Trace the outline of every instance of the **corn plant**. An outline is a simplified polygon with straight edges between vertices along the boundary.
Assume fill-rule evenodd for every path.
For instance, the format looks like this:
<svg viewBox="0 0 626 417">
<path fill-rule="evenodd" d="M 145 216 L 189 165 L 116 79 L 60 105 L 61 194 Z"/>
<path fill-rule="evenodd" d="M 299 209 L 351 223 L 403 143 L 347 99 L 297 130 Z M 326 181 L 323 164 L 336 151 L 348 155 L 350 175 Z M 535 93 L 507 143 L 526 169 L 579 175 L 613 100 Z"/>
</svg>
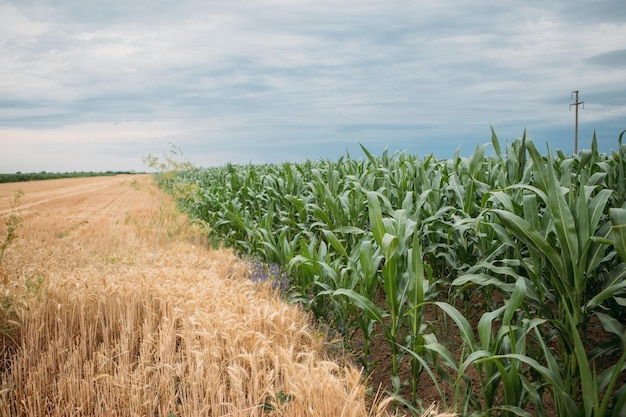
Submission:
<svg viewBox="0 0 626 417">
<path fill-rule="evenodd" d="M 524 281 L 520 280 L 516 284 L 510 298 L 498 309 L 482 314 L 477 329 L 478 340 L 469 322 L 462 313 L 447 302 L 424 302 L 437 306 L 456 324 L 462 341 L 461 352 L 458 358 L 450 350 L 431 335 L 425 335 L 421 355 L 414 351 L 404 348 L 413 358 L 421 363 L 434 384 L 440 392 L 444 406 L 453 408 L 463 415 L 481 416 L 486 415 L 531 416 L 525 409 L 532 404 L 537 415 L 546 416 L 546 411 L 542 406 L 540 392 L 542 384 L 534 380 L 528 371 L 522 365 L 526 363 L 515 356 L 525 358 L 527 341 L 533 330 L 546 321 L 539 319 L 527 319 L 520 316 L 520 307 L 524 301 L 525 288 Z M 445 392 L 440 386 L 439 379 L 454 387 L 453 399 L 447 398 Z M 475 369 L 478 379 L 478 387 L 474 387 L 466 374 L 470 367 Z M 502 323 L 494 334 L 494 326 L 498 320 Z"/>
<path fill-rule="evenodd" d="M 403 319 L 409 292 L 409 277 L 405 275 L 408 258 L 408 245 L 415 231 L 416 222 L 408 218 L 406 209 L 395 210 L 392 217 L 383 217 L 381 207 L 379 203 L 381 197 L 388 207 L 390 204 L 380 193 L 368 192 L 367 196 L 373 237 L 381 248 L 385 261 L 382 270 L 382 276 L 386 302 L 390 315 L 390 323 L 385 328 L 385 336 L 390 346 L 392 354 L 392 381 L 394 390 L 399 391 L 400 387 L 399 371 L 400 353 L 398 346 L 398 335 Z"/>
<path fill-rule="evenodd" d="M 619 136 L 619 150 L 609 155 L 599 154 L 595 135 L 590 149 L 575 155 L 541 155 L 527 134 L 503 147 L 492 129 L 493 156 L 487 155 L 488 145 L 478 146 L 471 156 L 439 160 L 431 155 L 422 159 L 404 152 L 374 156 L 363 146 L 364 160 L 357 160 L 348 155 L 338 160 L 308 161 L 302 164 L 253 165 L 179 171 L 178 180 L 197 184 L 180 205 L 211 225 L 214 240 L 287 267 L 291 276 L 293 299 L 308 306 L 318 318 L 334 322 L 349 339 L 358 332 L 364 339 L 362 362 L 370 369 L 369 344 L 380 327 L 392 356 L 392 387 L 397 393 L 401 387 L 399 368 L 408 354 L 412 371 L 413 405 L 419 400 L 415 387 L 424 371 L 438 384 L 450 383 L 463 398 L 452 401 L 464 412 L 526 416 L 530 406 L 542 416 L 541 392 L 548 390 L 555 399 L 558 415 L 587 414 L 593 409 L 616 413 L 625 391 L 615 385 L 624 367 L 623 361 L 610 368 L 595 370 L 603 357 L 621 352 L 626 288 L 626 212 L 626 147 Z M 443 346 L 424 320 L 424 306 L 434 304 L 444 320 L 452 320 L 460 330 L 464 348 L 458 358 Z M 586 353 L 585 330 L 595 318 L 613 340 Z M 477 294 L 484 300 L 477 330 L 468 327 Z M 467 369 L 478 371 L 480 387 L 471 387 Z M 506 297 L 503 305 L 491 297 L 498 292 Z M 450 303 L 434 298 L 449 293 Z"/>
<path fill-rule="evenodd" d="M 507 193 L 494 194 L 493 202 L 502 203 L 505 208 L 487 210 L 497 215 L 501 223 L 524 247 L 515 248 L 518 259 L 495 263 L 483 262 L 480 266 L 491 273 L 529 284 L 528 298 L 536 313 L 547 320 L 555 331 L 539 334 L 540 327 L 535 327 L 544 355 L 549 364 L 551 387 L 560 415 L 591 415 L 592 410 L 606 410 L 606 402 L 599 401 L 600 392 L 606 388 L 606 384 L 594 385 L 590 362 L 584 348 L 584 331 L 594 311 L 606 300 L 624 292 L 626 286 L 623 264 L 609 272 L 599 293 L 589 295 L 589 281 L 596 276 L 601 265 L 607 258 L 608 246 L 613 243 L 609 238 L 609 231 L 619 230 L 623 221 L 620 209 L 611 209 L 613 229 L 604 215 L 612 191 L 593 185 L 573 186 L 569 169 L 558 179 L 551 154 L 545 160 L 530 141 L 527 145 L 532 160 L 535 185 L 513 185 L 509 187 L 524 190 L 521 207 L 515 205 Z M 487 274 L 468 274 L 455 281 L 456 286 L 471 282 L 481 285 L 495 285 L 501 290 L 511 290 L 506 280 L 498 283 Z M 555 332 L 558 339 L 562 354 L 557 358 L 543 347 Z M 621 373 L 621 368 L 616 367 L 611 379 Z M 542 375 L 546 373 L 546 369 L 534 367 Z M 506 267 L 501 265 L 519 265 L 521 269 Z M 514 246 L 518 243 L 509 241 L 509 245 Z M 615 238 L 616 248 L 620 239 Z"/>
</svg>

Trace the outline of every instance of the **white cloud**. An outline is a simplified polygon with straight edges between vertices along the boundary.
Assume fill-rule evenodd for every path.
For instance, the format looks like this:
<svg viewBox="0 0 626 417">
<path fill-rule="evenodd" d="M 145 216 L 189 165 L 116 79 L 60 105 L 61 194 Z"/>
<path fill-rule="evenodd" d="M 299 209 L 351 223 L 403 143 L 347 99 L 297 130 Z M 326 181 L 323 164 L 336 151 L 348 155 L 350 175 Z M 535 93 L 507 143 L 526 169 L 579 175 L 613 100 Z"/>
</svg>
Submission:
<svg viewBox="0 0 626 417">
<path fill-rule="evenodd" d="M 42 22 L 30 18 L 25 14 L 20 11 L 20 9 L 10 4 L 4 4 L 0 3 L 0 42 L 5 43 L 9 41 L 17 41 L 21 38 L 38 35 L 46 31 L 48 25 Z"/>
<path fill-rule="evenodd" d="M 452 2 L 389 2 L 370 0 L 358 3 L 330 0 L 243 0 L 228 2 L 183 1 L 155 6 L 150 2 L 66 0 L 62 3 L 39 0 L 0 1 L 0 142 L 12 141 L 18 131 L 23 144 L 28 137 L 41 143 L 80 143 L 83 151 L 109 152 L 104 145 L 89 147 L 87 143 L 125 145 L 130 152 L 144 151 L 151 143 L 162 144 L 172 139 L 213 163 L 220 158 L 241 158 L 258 161 L 315 155 L 337 156 L 358 141 L 385 144 L 393 149 L 422 144 L 445 156 L 464 144 L 470 152 L 478 141 L 488 140 L 490 123 L 509 137 L 520 135 L 525 126 L 542 140 L 568 144 L 571 118 L 568 109 L 570 90 L 579 89 L 588 106 L 581 118 L 583 134 L 597 128 L 607 136 L 614 135 L 625 114 L 626 76 L 622 67 L 612 67 L 626 37 L 626 26 L 616 0 L 601 0 L 597 2 L 543 1 L 514 2 L 456 0 Z M 11 164 L 30 164 L 27 151 L 11 158 Z M 0 172 L 9 166 L 8 156 L 1 155 Z M 290 142 L 289 152 L 281 151 Z"/>
</svg>

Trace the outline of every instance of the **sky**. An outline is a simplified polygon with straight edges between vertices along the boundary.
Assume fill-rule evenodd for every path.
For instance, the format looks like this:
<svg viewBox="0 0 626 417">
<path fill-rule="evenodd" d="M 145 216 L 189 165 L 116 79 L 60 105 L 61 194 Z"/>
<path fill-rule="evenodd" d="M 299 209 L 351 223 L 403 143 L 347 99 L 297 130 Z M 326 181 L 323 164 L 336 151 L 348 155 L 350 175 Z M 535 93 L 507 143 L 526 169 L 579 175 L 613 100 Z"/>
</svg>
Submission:
<svg viewBox="0 0 626 417">
<path fill-rule="evenodd" d="M 421 156 L 451 157 L 458 149 L 462 157 L 471 155 L 476 147 L 490 142 L 492 125 L 502 144 L 511 143 L 526 131 L 540 149 L 574 152 L 575 100 L 572 91 L 579 92 L 579 149 L 588 149 L 595 130 L 601 152 L 616 150 L 620 132 L 626 129 L 626 9 L 622 0 L 475 0 L 363 0 L 359 1 L 329 0 L 0 0 L 0 172 L 146 171 L 145 156 L 166 154 L 175 146 L 196 166 L 292 162 L 338 158 L 347 153 L 354 158 L 364 157 L 360 144 L 373 153 L 404 151 Z"/>
</svg>

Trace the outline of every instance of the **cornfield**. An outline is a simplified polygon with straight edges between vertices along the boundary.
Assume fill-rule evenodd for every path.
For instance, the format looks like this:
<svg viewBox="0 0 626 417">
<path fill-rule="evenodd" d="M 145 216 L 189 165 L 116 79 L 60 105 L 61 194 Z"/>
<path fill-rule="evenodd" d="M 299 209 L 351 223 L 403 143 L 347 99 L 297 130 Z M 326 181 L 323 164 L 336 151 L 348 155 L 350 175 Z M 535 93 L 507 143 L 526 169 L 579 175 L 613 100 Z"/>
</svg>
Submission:
<svg viewBox="0 0 626 417">
<path fill-rule="evenodd" d="M 350 340 L 356 333 L 363 339 L 359 360 L 367 372 L 377 365 L 370 360 L 370 349 L 374 335 L 382 333 L 391 355 L 391 385 L 398 401 L 420 408 L 418 384 L 426 378 L 438 387 L 444 405 L 463 415 L 544 416 L 624 416 L 626 412 L 625 360 L 626 280 L 626 148 L 620 134 L 618 151 L 599 153 L 595 136 L 590 149 L 571 156 L 549 150 L 543 155 L 526 134 L 504 147 L 492 130 L 493 155 L 485 155 L 489 144 L 477 147 L 471 156 L 440 160 L 432 155 L 422 158 L 402 152 L 373 156 L 364 146 L 362 160 L 348 154 L 336 161 L 326 160 L 278 164 L 190 168 L 173 177 L 164 177 L 161 186 L 175 192 L 180 208 L 211 226 L 210 239 L 283 267 L 290 278 L 289 299 L 306 306 L 319 319 L 330 323 Z M 456 333 L 462 346 L 450 346 L 425 314 L 430 308 L 446 331 Z M 401 378 L 400 367 L 410 367 L 410 378 Z M 601 343 L 589 336 L 591 328 L 601 335 Z M 471 319 L 480 299 L 479 318 Z M 409 386 L 410 397 L 400 398 Z"/>
</svg>

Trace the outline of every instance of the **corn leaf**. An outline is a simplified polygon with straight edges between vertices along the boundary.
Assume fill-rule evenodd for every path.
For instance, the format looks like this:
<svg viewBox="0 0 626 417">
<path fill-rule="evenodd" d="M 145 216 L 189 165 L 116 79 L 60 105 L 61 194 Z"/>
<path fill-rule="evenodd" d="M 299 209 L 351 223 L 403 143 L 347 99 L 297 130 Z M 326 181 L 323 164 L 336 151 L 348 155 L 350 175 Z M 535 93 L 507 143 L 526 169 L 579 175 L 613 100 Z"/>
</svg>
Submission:
<svg viewBox="0 0 626 417">
<path fill-rule="evenodd" d="M 505 305 L 505 311 L 502 322 L 504 326 L 510 325 L 511 321 L 516 310 L 521 306 L 524 301 L 525 296 L 526 292 L 526 287 L 525 282 L 523 278 L 516 279 L 516 281 L 514 290 L 510 298 Z"/>
<path fill-rule="evenodd" d="M 382 210 L 379 202 L 377 193 L 369 191 L 371 192 L 367 192 L 368 208 L 370 224 L 373 236 L 375 240 L 381 247 L 382 245 L 383 237 L 386 233 L 385 228 L 383 221 L 382 214 Z"/>
<path fill-rule="evenodd" d="M 612 225 L 612 234 L 615 248 L 622 261 L 626 263 L 626 209 L 622 208 L 611 208 L 609 212 L 610 214 Z"/>
<path fill-rule="evenodd" d="M 385 315 L 371 300 L 365 297 L 351 289 L 342 288 L 334 291 L 333 296 L 343 295 L 349 298 L 353 304 L 361 309 L 372 319 L 378 322 L 382 323 Z"/>
<path fill-rule="evenodd" d="M 463 342 L 467 344 L 470 349 L 474 350 L 475 342 L 474 335 L 470 325 L 467 319 L 453 306 L 445 302 L 434 302 L 434 304 L 444 311 L 449 317 L 453 319 L 459 329 Z"/>
<path fill-rule="evenodd" d="M 477 330 L 480 342 L 481 349 L 486 350 L 490 350 L 493 337 L 493 329 L 492 325 L 494 320 L 495 320 L 501 315 L 504 310 L 506 306 L 502 306 L 496 310 L 489 312 L 485 312 L 481 317 L 477 326 Z"/>
<path fill-rule="evenodd" d="M 497 214 L 501 219 L 503 224 L 515 234 L 519 239 L 532 246 L 537 250 L 544 254 L 556 270 L 562 274 L 565 270 L 562 260 L 557 250 L 529 223 L 518 215 L 504 210 L 495 209 L 491 211 Z"/>
<path fill-rule="evenodd" d="M 343 245 L 332 231 L 328 230 L 322 230 L 323 233 L 325 237 L 332 247 L 345 257 L 348 258 L 349 256 L 347 251 Z"/>
</svg>

